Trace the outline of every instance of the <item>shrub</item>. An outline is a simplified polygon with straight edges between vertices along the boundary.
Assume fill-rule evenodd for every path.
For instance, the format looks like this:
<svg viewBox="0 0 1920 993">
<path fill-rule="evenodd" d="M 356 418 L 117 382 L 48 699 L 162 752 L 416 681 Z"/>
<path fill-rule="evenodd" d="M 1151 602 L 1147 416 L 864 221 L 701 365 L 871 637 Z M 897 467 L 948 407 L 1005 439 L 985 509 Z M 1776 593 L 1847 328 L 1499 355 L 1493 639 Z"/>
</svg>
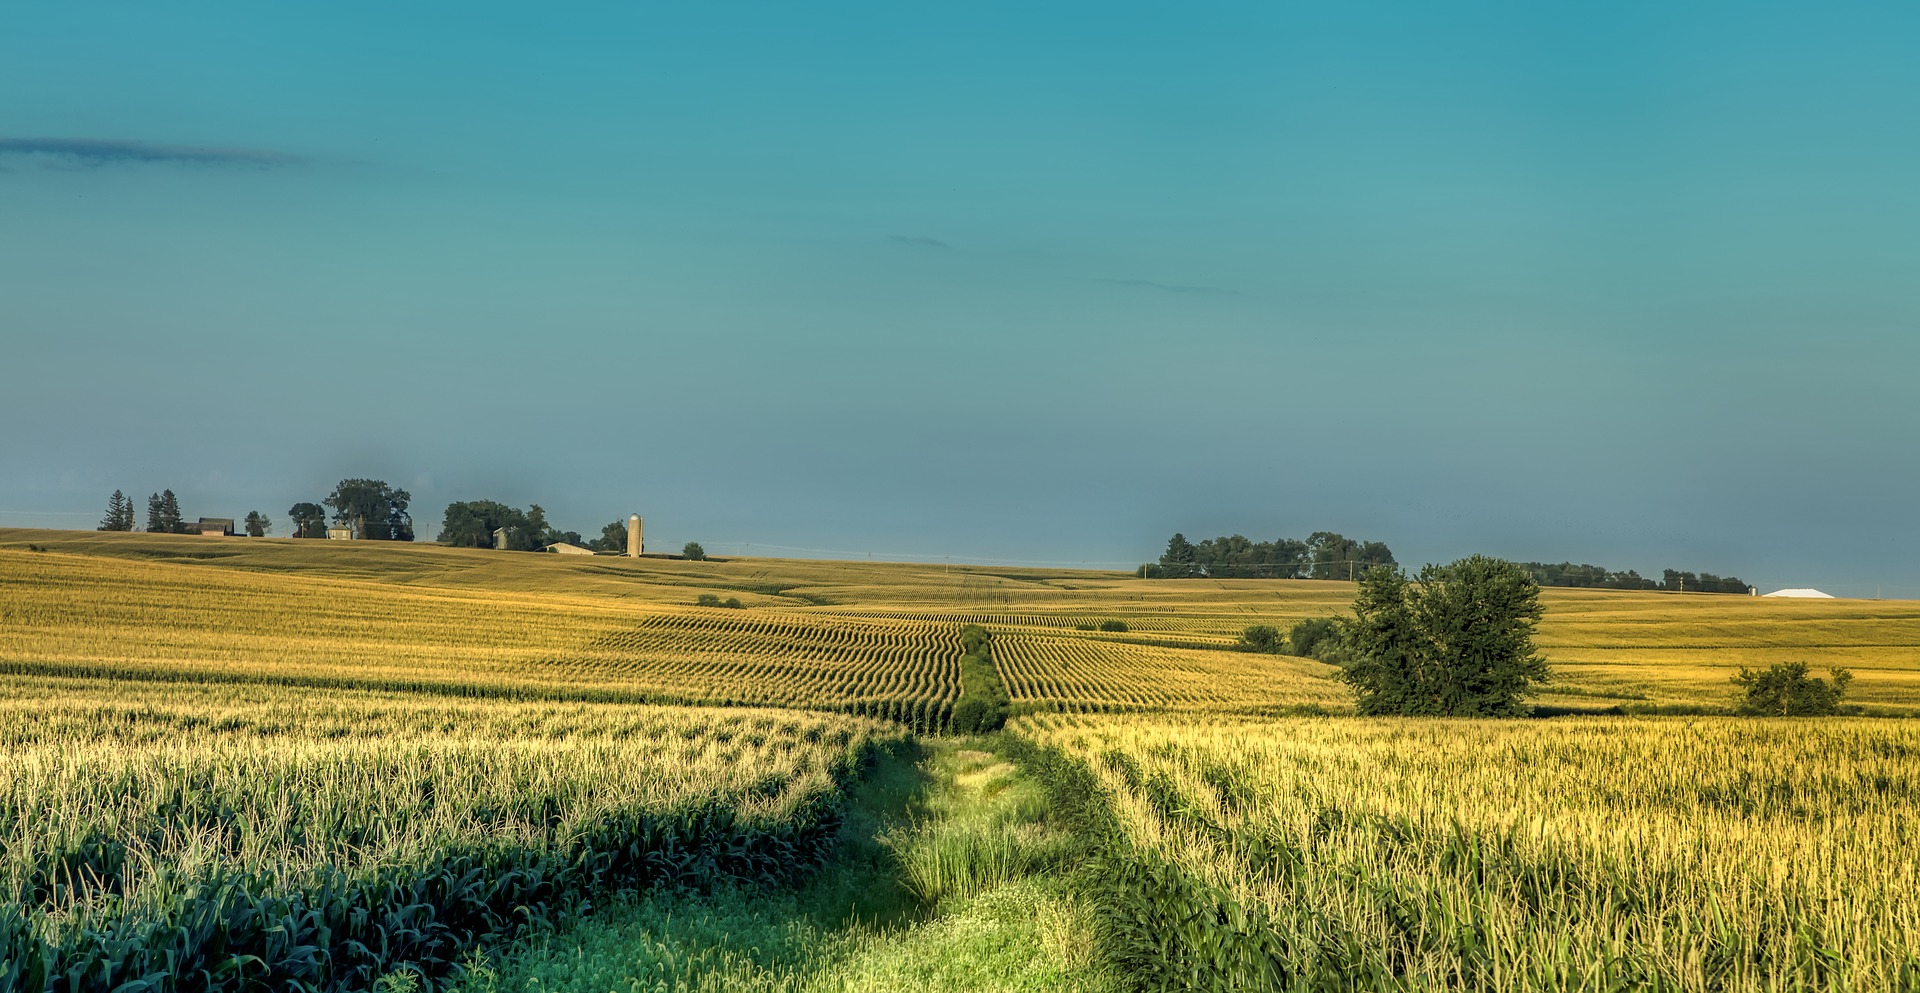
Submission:
<svg viewBox="0 0 1920 993">
<path fill-rule="evenodd" d="M 1252 625 L 1244 629 L 1237 646 L 1243 650 L 1267 653 L 1281 653 L 1285 647 L 1281 634 L 1276 628 L 1266 625 Z"/>
<path fill-rule="evenodd" d="M 717 595 L 708 593 L 709 594 L 700 594 L 695 601 L 695 606 L 708 607 L 720 607 L 724 605 L 721 600 Z"/>
<path fill-rule="evenodd" d="M 1745 687 L 1745 695 L 1735 712 L 1744 716 L 1830 716 L 1838 713 L 1840 700 L 1852 678 L 1851 672 L 1843 668 L 1829 669 L 1832 682 L 1809 675 L 1806 662 L 1778 663 L 1764 671 L 1751 671 L 1743 667 L 1731 681 Z"/>
<path fill-rule="evenodd" d="M 1311 618 L 1295 623 L 1288 634 L 1288 642 L 1292 654 L 1330 662 L 1335 661 L 1341 641 L 1340 623 L 1333 618 Z"/>
<path fill-rule="evenodd" d="M 739 609 L 743 608 L 742 602 L 736 597 L 728 597 L 720 606 L 731 609 Z"/>
<path fill-rule="evenodd" d="M 1123 633 L 1128 631 L 1129 627 L 1125 622 L 1118 620 L 1106 620 L 1099 623 L 1099 631 L 1106 632 Z"/>
</svg>

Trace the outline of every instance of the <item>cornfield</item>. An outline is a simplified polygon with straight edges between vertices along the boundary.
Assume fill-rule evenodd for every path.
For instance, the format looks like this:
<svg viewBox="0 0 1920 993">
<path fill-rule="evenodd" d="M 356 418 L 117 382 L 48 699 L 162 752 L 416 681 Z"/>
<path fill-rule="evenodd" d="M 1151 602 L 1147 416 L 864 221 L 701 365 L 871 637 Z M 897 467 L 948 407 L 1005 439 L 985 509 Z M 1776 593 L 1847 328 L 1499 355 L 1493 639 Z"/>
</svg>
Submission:
<svg viewBox="0 0 1920 993">
<path fill-rule="evenodd" d="M 398 966 L 432 976 L 448 972 L 474 943 L 624 889 L 721 877 L 776 879 L 819 863 L 846 783 L 873 749 L 900 736 L 886 725 L 838 715 L 746 710 L 712 711 L 590 704 L 515 704 L 249 686 L 121 684 L 82 680 L 15 678 L 0 685 L 0 874 L 11 903 L 0 911 L 0 989 L 366 988 L 381 973 Z"/>
<path fill-rule="evenodd" d="M 1109 937 L 1136 969 L 1172 989 L 1441 988 L 1485 990 L 1875 990 L 1920 989 L 1920 728 L 1904 722 L 1580 719 L 1549 722 L 1318 719 L 1170 722 L 1104 717 L 1032 716 L 1017 722 L 1019 732 L 1090 769 L 1111 836 L 1093 885 L 1106 888 Z"/>
<path fill-rule="evenodd" d="M 1018 654 L 1023 672 L 1003 674 L 1020 705 L 1067 711 L 1170 708 L 1270 712 L 1290 706 L 1339 707 L 1342 696 L 1306 661 L 1276 670 L 1259 657 L 1226 652 L 1244 628 L 1345 613 L 1353 591 L 1342 581 L 1142 580 L 1104 572 L 755 559 L 695 562 L 534 555 L 377 542 L 327 542 L 42 531 L 0 531 L 0 671 L 158 680 L 218 679 L 609 701 L 791 706 L 889 715 L 924 728 L 938 727 L 957 690 L 945 663 L 961 625 L 981 624 Z M 1538 641 L 1556 670 L 1539 701 L 1564 707 L 1723 708 L 1737 668 L 1794 661 L 1853 670 L 1849 700 L 1890 716 L 1920 712 L 1920 605 L 1898 601 L 1789 601 L 1735 596 L 1549 589 Z M 702 593 L 742 600 L 745 616 L 692 606 Z M 1124 635 L 1086 630 L 1110 618 L 1129 625 Z"/>
</svg>

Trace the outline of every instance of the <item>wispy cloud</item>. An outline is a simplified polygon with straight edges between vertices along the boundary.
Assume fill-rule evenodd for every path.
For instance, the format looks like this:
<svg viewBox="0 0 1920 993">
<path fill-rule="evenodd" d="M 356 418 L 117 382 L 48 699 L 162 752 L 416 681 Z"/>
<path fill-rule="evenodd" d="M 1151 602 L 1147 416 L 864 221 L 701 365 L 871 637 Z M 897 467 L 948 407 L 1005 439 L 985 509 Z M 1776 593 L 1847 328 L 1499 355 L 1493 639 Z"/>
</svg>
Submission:
<svg viewBox="0 0 1920 993">
<path fill-rule="evenodd" d="M 1201 285 L 1185 285 L 1169 284 L 1143 279 L 1102 279 L 1101 282 L 1111 285 L 1141 289 L 1155 290 L 1169 293 L 1203 295 L 1239 295 L 1237 290 L 1220 287 Z"/>
<path fill-rule="evenodd" d="M 75 166 L 99 166 L 125 164 L 241 165 L 261 168 L 294 164 L 303 161 L 301 157 L 268 148 L 191 145 L 173 145 L 125 139 L 53 138 L 0 138 L 0 158 L 40 159 L 52 164 Z"/>
<path fill-rule="evenodd" d="M 932 237 L 901 235 L 890 235 L 888 240 L 893 243 L 921 248 L 942 249 L 952 249 L 952 245 L 944 241 Z"/>
</svg>

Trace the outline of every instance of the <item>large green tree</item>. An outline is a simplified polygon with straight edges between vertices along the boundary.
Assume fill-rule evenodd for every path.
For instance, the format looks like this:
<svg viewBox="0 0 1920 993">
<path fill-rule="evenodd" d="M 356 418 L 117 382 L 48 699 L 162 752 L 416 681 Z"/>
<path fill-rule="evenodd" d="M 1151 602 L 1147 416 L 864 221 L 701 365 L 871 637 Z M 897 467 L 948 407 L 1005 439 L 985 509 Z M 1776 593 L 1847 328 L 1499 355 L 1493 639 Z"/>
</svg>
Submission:
<svg viewBox="0 0 1920 993">
<path fill-rule="evenodd" d="M 493 547 L 495 530 L 506 529 L 506 547 L 510 550 L 536 550 L 556 540 L 564 540 L 564 533 L 554 537 L 538 505 L 533 505 L 528 512 L 493 500 L 457 501 L 448 505 L 437 541 L 463 547 Z"/>
<path fill-rule="evenodd" d="M 289 508 L 288 515 L 291 521 L 292 536 L 298 538 L 326 538 L 326 509 L 319 504 L 308 502 L 299 502 Z"/>
<path fill-rule="evenodd" d="M 353 526 L 357 538 L 412 541 L 414 537 L 408 507 L 411 498 L 407 491 L 391 487 L 385 481 L 370 479 L 343 479 L 323 502 L 334 510 L 334 523 Z"/>
<path fill-rule="evenodd" d="M 1538 586 L 1526 569 L 1500 559 L 1476 555 L 1445 566 L 1427 565 L 1413 581 L 1397 567 L 1376 566 L 1361 576 L 1354 606 L 1355 619 L 1348 627 L 1343 647 L 1347 655 L 1341 676 L 1356 690 L 1358 710 L 1365 714 L 1508 716 L 1524 713 L 1523 695 L 1532 685 L 1548 678 L 1547 662 L 1536 652 L 1531 636 L 1540 616 Z"/>
<path fill-rule="evenodd" d="M 250 511 L 245 519 L 245 532 L 251 537 L 265 537 L 272 527 L 272 522 L 267 516 L 257 511 Z"/>
</svg>

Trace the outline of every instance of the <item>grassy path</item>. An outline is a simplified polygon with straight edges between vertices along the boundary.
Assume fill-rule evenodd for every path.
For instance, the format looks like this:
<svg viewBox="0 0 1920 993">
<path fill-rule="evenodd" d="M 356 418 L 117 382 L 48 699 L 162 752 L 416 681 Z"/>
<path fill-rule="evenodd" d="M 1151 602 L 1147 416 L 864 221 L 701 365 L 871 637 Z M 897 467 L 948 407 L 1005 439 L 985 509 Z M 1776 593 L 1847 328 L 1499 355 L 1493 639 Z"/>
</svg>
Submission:
<svg viewBox="0 0 1920 993">
<path fill-rule="evenodd" d="M 1094 964 L 1088 915 L 1063 878 L 1074 840 L 1049 817 L 1041 786 L 979 740 L 923 741 L 915 754 L 889 757 L 870 773 L 851 803 L 837 858 L 799 890 L 726 889 L 704 894 L 657 895 L 606 909 L 563 930 L 535 936 L 476 966 L 461 992 L 629 993 L 633 991 L 904 991 L 1109 990 Z"/>
</svg>

